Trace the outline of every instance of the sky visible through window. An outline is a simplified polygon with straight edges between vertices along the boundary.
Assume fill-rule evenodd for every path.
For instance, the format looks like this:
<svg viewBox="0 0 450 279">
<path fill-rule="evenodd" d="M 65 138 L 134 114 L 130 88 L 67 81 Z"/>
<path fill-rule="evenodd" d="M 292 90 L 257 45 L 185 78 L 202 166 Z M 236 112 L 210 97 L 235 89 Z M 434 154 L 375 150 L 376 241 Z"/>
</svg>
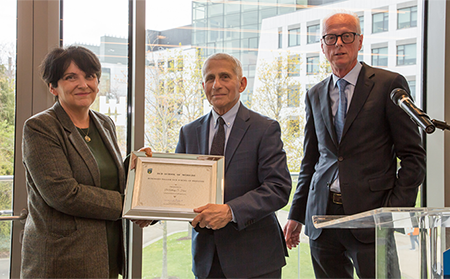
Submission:
<svg viewBox="0 0 450 279">
<path fill-rule="evenodd" d="M 63 5 L 65 11 L 70 11 L 63 15 L 64 19 L 70 22 L 76 22 L 79 18 L 85 20 L 92 16 L 92 28 L 88 30 L 80 28 L 76 25 L 64 26 L 65 33 L 71 34 L 70 38 L 64 38 L 64 45 L 79 43 L 98 45 L 100 42 L 100 37 L 104 35 L 112 35 L 125 38 L 128 36 L 128 14 L 123 12 L 125 8 L 128 9 L 128 1 L 118 0 L 66 0 Z M 156 30 L 160 31 L 191 24 L 191 12 L 185 12 L 191 10 L 191 0 L 167 0 L 163 1 L 155 0 L 146 0 L 146 29 Z M 101 19 L 95 17 L 95 13 L 101 14 Z M 167 11 L 170 11 L 170 17 L 167 16 Z M 118 5 L 123 6 L 118 9 Z"/>
</svg>

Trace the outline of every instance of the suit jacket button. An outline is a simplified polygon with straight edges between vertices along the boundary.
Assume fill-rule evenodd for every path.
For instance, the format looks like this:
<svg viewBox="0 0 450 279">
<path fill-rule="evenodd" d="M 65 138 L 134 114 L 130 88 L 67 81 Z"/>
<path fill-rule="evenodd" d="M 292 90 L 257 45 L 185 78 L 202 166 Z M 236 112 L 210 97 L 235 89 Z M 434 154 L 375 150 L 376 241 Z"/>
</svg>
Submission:
<svg viewBox="0 0 450 279">
<path fill-rule="evenodd" d="M 341 162 L 345 159 L 341 156 L 341 157 L 338 158 L 338 161 Z"/>
</svg>

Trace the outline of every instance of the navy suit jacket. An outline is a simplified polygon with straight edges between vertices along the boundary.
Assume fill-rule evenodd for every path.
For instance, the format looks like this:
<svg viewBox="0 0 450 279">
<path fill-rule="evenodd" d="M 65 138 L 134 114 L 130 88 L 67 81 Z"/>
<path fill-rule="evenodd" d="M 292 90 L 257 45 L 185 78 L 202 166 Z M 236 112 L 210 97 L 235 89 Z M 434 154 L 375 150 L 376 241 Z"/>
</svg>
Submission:
<svg viewBox="0 0 450 279">
<path fill-rule="evenodd" d="M 418 186 L 423 182 L 425 173 L 425 152 L 421 145 L 421 138 L 417 127 L 405 112 L 391 101 L 390 92 L 396 88 L 401 88 L 409 92 L 407 81 L 400 74 L 372 67 L 362 63 L 363 65 L 357 81 L 345 123 L 341 142 L 338 143 L 333 121 L 328 87 L 332 84 L 331 76 L 311 88 L 306 95 L 306 118 L 304 148 L 304 157 L 302 161 L 297 188 L 294 196 L 289 218 L 305 224 L 305 233 L 312 239 L 317 239 L 322 230 L 314 227 L 312 223 L 312 215 L 326 215 L 326 210 L 330 186 L 335 172 L 338 168 L 344 213 L 350 215 L 381 207 L 410 207 L 415 205 Z M 374 229 L 359 229 L 352 231 L 356 238 L 362 242 L 369 243 L 374 241 Z M 397 171 L 397 156 L 401 161 L 401 168 Z"/>
<path fill-rule="evenodd" d="M 285 258 L 287 252 L 282 231 L 277 218 L 275 212 L 287 204 L 291 188 L 291 180 L 281 139 L 280 127 L 277 121 L 268 118 L 250 110 L 240 104 L 236 118 L 227 142 L 225 158 L 225 177 L 224 202 L 230 206 L 237 222 L 231 222 L 221 229 L 209 233 L 193 231 L 192 241 L 193 271 L 197 277 L 206 277 L 209 273 L 215 249 L 217 249 L 218 256 L 224 273 L 227 277 L 254 277 L 274 271 L 285 265 Z M 176 153 L 209 154 L 209 126 L 211 114 L 210 113 L 182 127 L 180 133 Z"/>
</svg>

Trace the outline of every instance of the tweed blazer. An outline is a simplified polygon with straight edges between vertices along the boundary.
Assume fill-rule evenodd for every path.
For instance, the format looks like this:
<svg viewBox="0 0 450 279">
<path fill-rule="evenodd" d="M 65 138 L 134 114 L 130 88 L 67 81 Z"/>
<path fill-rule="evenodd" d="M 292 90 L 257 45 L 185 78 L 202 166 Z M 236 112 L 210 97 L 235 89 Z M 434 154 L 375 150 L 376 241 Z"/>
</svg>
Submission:
<svg viewBox="0 0 450 279">
<path fill-rule="evenodd" d="M 100 173 L 94 156 L 60 103 L 56 102 L 53 107 L 33 116 L 25 122 L 23 133 L 23 162 L 26 172 L 29 214 L 26 221 L 23 238 L 21 278 L 109 278 L 108 248 L 107 243 L 106 220 L 116 221 L 121 217 L 125 179 L 125 172 L 115 133 L 115 125 L 109 117 L 94 111 L 90 111 L 90 117 L 116 164 L 119 178 L 120 192 L 102 189 L 100 183 Z M 118 269 L 123 270 L 124 266 Z"/>
</svg>

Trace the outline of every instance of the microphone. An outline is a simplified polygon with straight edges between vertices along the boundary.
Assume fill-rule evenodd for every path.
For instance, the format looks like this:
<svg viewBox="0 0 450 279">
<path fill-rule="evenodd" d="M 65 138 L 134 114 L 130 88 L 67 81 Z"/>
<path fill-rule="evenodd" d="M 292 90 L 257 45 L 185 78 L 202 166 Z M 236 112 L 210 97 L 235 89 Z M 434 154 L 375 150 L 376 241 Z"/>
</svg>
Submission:
<svg viewBox="0 0 450 279">
<path fill-rule="evenodd" d="M 415 123 L 427 133 L 430 134 L 435 131 L 435 126 L 427 115 L 420 109 L 415 106 L 413 101 L 409 98 L 409 94 L 404 90 L 400 88 L 396 88 L 391 92 L 390 97 L 393 102 L 406 112 Z"/>
</svg>

